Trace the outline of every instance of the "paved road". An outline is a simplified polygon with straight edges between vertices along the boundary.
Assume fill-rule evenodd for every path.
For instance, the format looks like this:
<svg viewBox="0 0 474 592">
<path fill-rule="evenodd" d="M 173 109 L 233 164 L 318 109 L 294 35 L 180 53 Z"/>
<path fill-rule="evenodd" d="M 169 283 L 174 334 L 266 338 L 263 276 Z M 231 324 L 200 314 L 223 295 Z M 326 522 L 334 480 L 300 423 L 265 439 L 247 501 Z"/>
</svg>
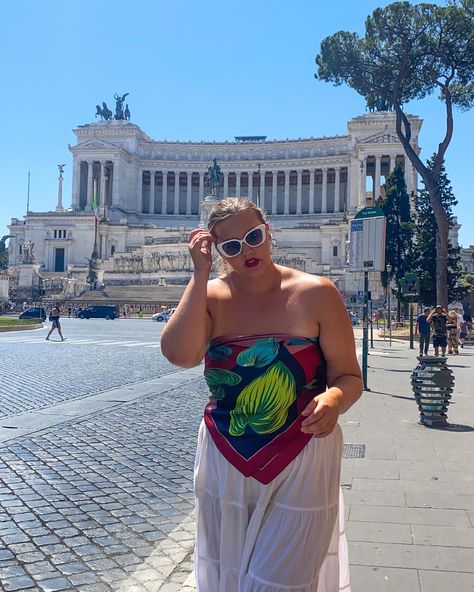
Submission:
<svg viewBox="0 0 474 592">
<path fill-rule="evenodd" d="M 150 592 L 156 590 L 177 590 L 192 566 L 185 561 L 192 551 L 193 537 L 192 506 L 192 471 L 196 434 L 207 391 L 200 369 L 180 372 L 163 359 L 158 345 L 162 325 L 144 320 L 125 320 L 115 321 L 64 319 L 63 327 L 67 342 L 45 342 L 46 329 L 29 332 L 0 334 L 0 403 L 3 415 L 2 443 L 0 450 L 0 590 L 11 591 Z M 52 420 L 51 425 L 43 426 L 45 417 Z"/>
<path fill-rule="evenodd" d="M 25 332 L 0 333 L 0 358 L 2 366 L 0 373 L 0 418 L 31 410 L 44 408 L 67 400 L 82 398 L 112 388 L 136 383 L 172 372 L 178 371 L 161 356 L 159 340 L 163 325 L 150 320 L 128 319 L 118 319 L 111 321 L 100 319 L 83 320 L 66 318 L 62 320 L 63 333 L 68 340 L 61 342 L 56 330 L 48 343 L 45 339 L 50 323 L 46 323 L 43 329 Z"/>
</svg>

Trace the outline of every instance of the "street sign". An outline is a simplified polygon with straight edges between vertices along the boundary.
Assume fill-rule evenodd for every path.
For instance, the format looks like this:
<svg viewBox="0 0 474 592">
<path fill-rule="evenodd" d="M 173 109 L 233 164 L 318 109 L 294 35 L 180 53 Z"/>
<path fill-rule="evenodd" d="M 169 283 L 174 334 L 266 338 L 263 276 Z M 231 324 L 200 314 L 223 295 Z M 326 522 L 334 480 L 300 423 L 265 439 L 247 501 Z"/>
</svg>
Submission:
<svg viewBox="0 0 474 592">
<path fill-rule="evenodd" d="M 406 273 L 401 280 L 401 290 L 402 294 L 405 298 L 414 300 L 418 298 L 419 294 L 419 278 L 416 274 L 412 273 Z"/>
<path fill-rule="evenodd" d="M 357 213 L 355 217 L 350 223 L 350 238 L 349 271 L 383 271 L 385 268 L 385 237 L 386 219 L 381 208 L 364 208 Z"/>
</svg>

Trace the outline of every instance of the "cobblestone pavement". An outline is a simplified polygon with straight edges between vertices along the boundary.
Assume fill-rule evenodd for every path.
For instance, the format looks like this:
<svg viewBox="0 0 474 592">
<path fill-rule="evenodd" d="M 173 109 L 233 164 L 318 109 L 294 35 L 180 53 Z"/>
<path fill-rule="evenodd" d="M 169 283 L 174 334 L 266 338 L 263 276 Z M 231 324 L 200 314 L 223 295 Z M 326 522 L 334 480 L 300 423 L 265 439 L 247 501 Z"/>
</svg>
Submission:
<svg viewBox="0 0 474 592">
<path fill-rule="evenodd" d="M 81 592 L 169 592 L 179 590 L 190 571 L 193 540 L 192 496 L 192 470 L 197 431 L 207 388 L 202 378 L 188 379 L 185 371 L 175 375 L 176 387 L 144 397 L 132 403 L 118 405 L 111 410 L 77 421 L 63 424 L 31 438 L 14 440 L 0 448 L 0 589 L 7 591 L 49 592 L 77 590 Z"/>
<path fill-rule="evenodd" d="M 192 552 L 194 533 L 192 474 L 197 432 L 208 390 L 201 374 L 203 369 L 178 370 L 161 356 L 159 341 L 162 325 L 143 320 L 91 321 L 64 319 L 63 326 L 66 343 L 44 341 L 47 329 L 28 332 L 0 334 L 0 418 L 0 485 L 0 590 L 19 592 L 175 592 L 192 589 Z"/>
<path fill-rule="evenodd" d="M 51 324 L 45 323 L 45 328 L 34 331 L 7 333 L 0 333 L 0 358 L 2 367 L 0 371 L 0 418 L 6 417 L 30 410 L 41 409 L 61 402 L 84 397 L 109 389 L 139 382 L 178 370 L 159 355 L 159 341 L 162 325 L 148 320 L 123 319 L 112 321 L 96 320 L 64 319 L 61 324 L 67 340 L 61 344 L 56 331 L 51 338 L 59 340 L 46 342 L 45 337 Z"/>
</svg>

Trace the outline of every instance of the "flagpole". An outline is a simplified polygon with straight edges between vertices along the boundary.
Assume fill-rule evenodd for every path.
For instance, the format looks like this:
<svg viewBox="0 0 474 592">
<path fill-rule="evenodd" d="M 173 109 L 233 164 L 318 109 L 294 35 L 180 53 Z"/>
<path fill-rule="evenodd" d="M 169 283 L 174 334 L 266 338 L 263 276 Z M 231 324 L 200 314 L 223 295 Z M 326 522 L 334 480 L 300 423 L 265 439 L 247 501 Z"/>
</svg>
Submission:
<svg viewBox="0 0 474 592">
<path fill-rule="evenodd" d="M 26 212 L 28 215 L 29 210 L 30 192 L 30 171 L 28 171 L 28 176 L 27 195 L 27 203 Z"/>
</svg>

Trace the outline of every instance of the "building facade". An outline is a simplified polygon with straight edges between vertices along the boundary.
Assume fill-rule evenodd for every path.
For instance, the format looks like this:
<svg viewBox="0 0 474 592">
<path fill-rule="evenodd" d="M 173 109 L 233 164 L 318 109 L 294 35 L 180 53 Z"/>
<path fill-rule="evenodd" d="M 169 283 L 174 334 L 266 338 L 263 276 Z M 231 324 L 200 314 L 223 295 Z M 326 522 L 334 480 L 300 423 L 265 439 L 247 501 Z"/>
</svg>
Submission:
<svg viewBox="0 0 474 592">
<path fill-rule="evenodd" d="M 343 289 L 353 292 L 360 281 L 358 274 L 346 274 L 348 222 L 358 210 L 374 203 L 388 174 L 399 164 L 404 169 L 408 192 L 417 190 L 417 175 L 406 156 L 395 132 L 395 114 L 391 112 L 375 112 L 356 117 L 347 123 L 347 134 L 339 136 L 288 140 L 267 140 L 261 137 L 246 137 L 227 142 L 173 142 L 152 140 L 136 125 L 124 120 L 104 121 L 80 126 L 74 130 L 78 142 L 69 148 L 74 163 L 70 207 L 63 208 L 61 194 L 54 212 L 29 212 L 24 220 L 13 219 L 10 228 L 10 261 L 13 266 L 21 261 L 22 244 L 32 242 L 42 271 L 62 273 L 87 265 L 95 240 L 93 204 L 97 204 L 100 218 L 97 245 L 105 272 L 105 283 L 128 278 L 133 281 L 140 272 L 140 282 L 171 279 L 182 271 L 189 274 L 190 266 L 181 250 L 188 232 L 199 224 L 202 202 L 206 194 L 205 175 L 212 160 L 216 159 L 224 176 L 220 196 L 245 196 L 259 204 L 265 211 L 272 229 L 276 259 L 284 263 L 295 264 L 309 272 L 329 275 Z M 417 116 L 410 116 L 413 147 L 418 151 L 418 137 L 422 122 Z"/>
</svg>

